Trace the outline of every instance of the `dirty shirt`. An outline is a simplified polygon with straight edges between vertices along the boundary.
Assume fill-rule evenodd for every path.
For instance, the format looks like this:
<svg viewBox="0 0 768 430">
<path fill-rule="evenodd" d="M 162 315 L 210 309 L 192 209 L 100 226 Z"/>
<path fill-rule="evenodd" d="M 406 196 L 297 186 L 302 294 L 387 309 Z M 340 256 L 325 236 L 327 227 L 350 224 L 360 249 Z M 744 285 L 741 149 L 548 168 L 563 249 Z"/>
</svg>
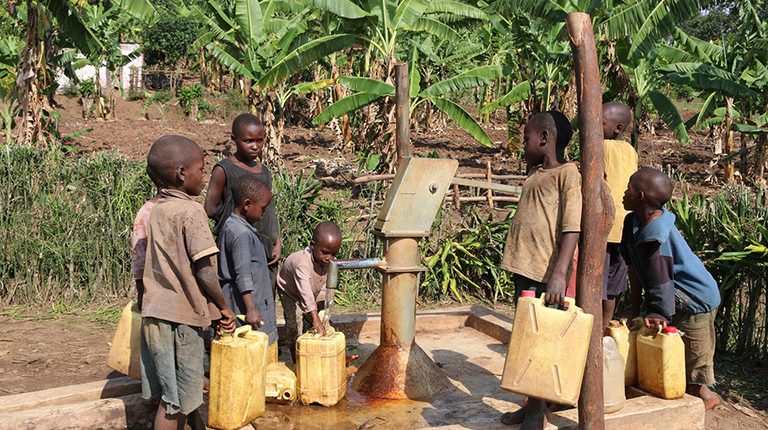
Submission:
<svg viewBox="0 0 768 430">
<path fill-rule="evenodd" d="M 213 239 L 203 207 L 183 191 L 164 189 L 160 191 L 160 198 L 154 205 L 147 229 L 148 241 L 143 281 L 145 288 L 142 310 L 142 316 L 155 318 L 196 327 L 206 327 L 214 320 L 221 319 L 220 315 L 198 283 L 196 278 L 195 261 L 218 253 L 218 249 Z"/>
<path fill-rule="evenodd" d="M 286 260 L 277 278 L 278 287 L 299 304 L 304 313 L 309 313 L 317 310 L 317 303 L 325 301 L 326 292 L 326 283 L 328 271 L 328 266 L 322 266 L 314 260 L 310 246 L 290 255 Z"/>
<path fill-rule="evenodd" d="M 150 213 L 155 203 L 149 199 L 139 210 L 135 219 L 131 239 L 131 267 L 132 279 L 137 280 L 142 279 L 145 265 L 147 246 L 147 226 L 149 221 Z"/>
<path fill-rule="evenodd" d="M 246 314 L 247 310 L 245 303 L 242 297 L 246 292 L 251 294 L 257 310 L 260 314 L 264 323 L 258 330 L 268 335 L 270 345 L 278 340 L 275 304 L 270 281 L 267 257 L 262 243 L 257 234 L 257 230 L 243 218 L 237 215 L 231 215 L 226 221 L 218 236 L 217 241 L 218 246 L 221 250 L 219 261 L 218 274 L 223 294 L 233 312 L 240 315 Z M 238 319 L 237 324 L 242 325 Z"/>
<path fill-rule="evenodd" d="M 582 201 L 581 194 L 581 176 L 576 166 L 572 163 L 567 163 L 552 169 L 544 169 L 539 166 L 533 168 L 523 185 L 519 203 L 508 232 L 502 260 L 501 268 L 538 282 L 547 283 L 556 265 L 561 245 L 562 233 L 580 232 L 580 222 Z"/>
</svg>

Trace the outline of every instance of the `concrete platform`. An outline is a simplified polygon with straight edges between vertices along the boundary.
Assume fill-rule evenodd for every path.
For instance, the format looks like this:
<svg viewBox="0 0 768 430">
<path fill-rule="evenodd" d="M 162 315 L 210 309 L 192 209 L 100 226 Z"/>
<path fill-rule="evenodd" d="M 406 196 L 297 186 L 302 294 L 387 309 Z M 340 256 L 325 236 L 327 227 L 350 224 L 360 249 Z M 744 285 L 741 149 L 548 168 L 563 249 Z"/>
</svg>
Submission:
<svg viewBox="0 0 768 430">
<path fill-rule="evenodd" d="M 519 426 L 504 426 L 498 420 L 503 412 L 516 410 L 523 404 L 522 396 L 503 391 L 499 386 L 512 320 L 483 307 L 466 307 L 422 312 L 418 313 L 416 341 L 448 375 L 454 387 L 429 401 L 391 401 L 365 398 L 352 391 L 336 406 L 328 408 L 317 405 L 268 405 L 265 415 L 253 423 L 260 429 L 427 429 L 515 429 Z M 0 397 L 0 429 L 93 429 L 148 428 L 154 416 L 154 408 L 141 399 L 139 382 L 126 377 L 113 380 L 5 397 Z M 629 387 L 627 404 L 622 410 L 606 416 L 606 429 L 650 429 L 681 430 L 704 429 L 704 409 L 701 400 L 687 395 L 677 400 L 663 400 Z M 348 354 L 358 354 L 362 357 L 351 364 L 359 366 L 379 343 L 380 318 L 376 313 L 334 316 L 332 324 L 348 336 Z M 577 429 L 578 411 L 572 409 L 552 414 L 548 429 Z"/>
</svg>

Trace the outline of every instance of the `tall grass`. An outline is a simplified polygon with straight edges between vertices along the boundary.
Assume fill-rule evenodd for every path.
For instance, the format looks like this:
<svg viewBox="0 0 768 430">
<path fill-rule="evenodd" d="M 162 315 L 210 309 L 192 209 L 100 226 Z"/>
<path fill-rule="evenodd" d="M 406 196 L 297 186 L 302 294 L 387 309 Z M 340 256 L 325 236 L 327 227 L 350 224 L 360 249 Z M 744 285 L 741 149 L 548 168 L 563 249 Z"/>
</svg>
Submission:
<svg viewBox="0 0 768 430">
<path fill-rule="evenodd" d="M 31 304 L 57 301 L 78 302 L 91 301 L 98 297 L 126 295 L 130 286 L 130 234 L 136 212 L 153 191 L 153 187 L 145 172 L 144 163 L 128 161 L 125 157 L 114 152 L 104 152 L 86 156 L 68 156 L 56 147 L 47 150 L 3 144 L 0 148 L 0 246 L 4 247 L 0 260 L 0 300 L 7 304 Z"/>
</svg>

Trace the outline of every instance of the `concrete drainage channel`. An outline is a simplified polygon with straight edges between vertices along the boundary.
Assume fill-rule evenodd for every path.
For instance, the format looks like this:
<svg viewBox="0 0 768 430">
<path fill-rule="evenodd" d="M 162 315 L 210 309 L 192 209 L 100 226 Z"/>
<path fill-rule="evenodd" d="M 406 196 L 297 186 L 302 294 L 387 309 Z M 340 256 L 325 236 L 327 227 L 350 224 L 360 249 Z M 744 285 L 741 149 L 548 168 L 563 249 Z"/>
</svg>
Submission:
<svg viewBox="0 0 768 430">
<path fill-rule="evenodd" d="M 501 413 L 518 409 L 524 403 L 521 396 L 501 390 L 499 384 L 512 323 L 511 319 L 484 307 L 469 307 L 419 312 L 416 318 L 416 336 L 421 346 L 451 380 L 453 386 L 427 401 L 368 399 L 350 390 L 346 398 L 334 407 L 268 404 L 266 414 L 253 423 L 258 429 L 355 429 L 392 428 L 413 429 L 430 428 L 453 429 L 515 429 L 498 422 Z M 0 397 L 0 429 L 146 429 L 152 427 L 156 407 L 140 398 L 140 382 L 127 377 L 10 396 Z M 606 416 L 606 429 L 650 429 L 681 430 L 704 429 L 704 409 L 701 400 L 687 395 L 677 400 L 662 400 L 630 386 L 627 390 L 627 402 L 622 410 Z M 348 353 L 361 355 L 352 365 L 363 363 L 379 344 L 380 316 L 375 314 L 334 315 L 332 324 L 347 336 Z M 578 413 L 576 408 L 552 414 L 547 429 L 578 429 Z"/>
</svg>

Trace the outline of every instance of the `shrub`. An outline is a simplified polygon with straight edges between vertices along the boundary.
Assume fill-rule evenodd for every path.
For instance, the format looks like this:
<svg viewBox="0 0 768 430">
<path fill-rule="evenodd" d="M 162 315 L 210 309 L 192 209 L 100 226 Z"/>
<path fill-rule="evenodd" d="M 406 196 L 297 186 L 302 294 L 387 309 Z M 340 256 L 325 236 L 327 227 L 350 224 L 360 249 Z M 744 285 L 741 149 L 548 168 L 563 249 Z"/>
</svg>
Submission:
<svg viewBox="0 0 768 430">
<path fill-rule="evenodd" d="M 154 26 L 147 28 L 143 34 L 143 41 L 145 60 L 147 66 L 159 65 L 170 66 L 174 65 L 180 60 L 185 57 L 189 48 L 197 38 L 197 32 L 198 24 L 190 18 L 175 16 L 164 15 Z"/>
<path fill-rule="evenodd" d="M 78 90 L 79 95 L 84 98 L 91 97 L 95 94 L 96 90 L 94 80 L 82 80 L 79 85 Z"/>
</svg>

